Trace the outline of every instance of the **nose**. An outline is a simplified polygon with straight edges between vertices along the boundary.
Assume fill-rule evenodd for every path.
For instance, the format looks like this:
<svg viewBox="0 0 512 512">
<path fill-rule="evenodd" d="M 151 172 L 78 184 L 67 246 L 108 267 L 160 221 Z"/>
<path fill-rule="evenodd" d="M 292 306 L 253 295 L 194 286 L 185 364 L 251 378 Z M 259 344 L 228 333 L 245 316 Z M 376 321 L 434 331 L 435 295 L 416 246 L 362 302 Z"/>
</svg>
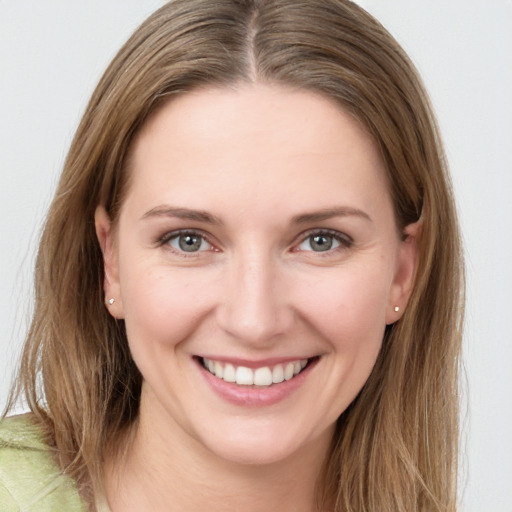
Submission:
<svg viewBox="0 0 512 512">
<path fill-rule="evenodd" d="M 236 263 L 231 266 L 225 280 L 221 298 L 217 311 L 217 320 L 220 327 L 232 337 L 241 342 L 260 347 L 265 347 L 273 343 L 291 327 L 294 315 L 291 306 L 288 302 L 285 280 L 279 270 L 279 264 L 271 262 L 271 258 L 260 255 L 252 254 L 245 257 L 240 257 Z"/>
</svg>

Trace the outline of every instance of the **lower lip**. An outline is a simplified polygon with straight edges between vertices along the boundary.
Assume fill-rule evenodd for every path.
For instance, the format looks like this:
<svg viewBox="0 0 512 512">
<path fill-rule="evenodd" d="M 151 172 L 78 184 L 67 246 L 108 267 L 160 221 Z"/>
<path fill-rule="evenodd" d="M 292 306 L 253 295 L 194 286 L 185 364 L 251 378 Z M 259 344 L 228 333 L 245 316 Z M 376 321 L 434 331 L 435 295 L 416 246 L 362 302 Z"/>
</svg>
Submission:
<svg viewBox="0 0 512 512">
<path fill-rule="evenodd" d="M 304 383 L 311 371 L 318 362 L 318 358 L 315 358 L 297 375 L 291 379 L 283 382 L 266 387 L 246 386 L 230 383 L 218 378 L 205 369 L 199 359 L 197 362 L 202 374 L 206 381 L 216 394 L 225 400 L 235 405 L 249 407 L 261 407 L 273 405 L 285 399 L 293 393 Z"/>
</svg>

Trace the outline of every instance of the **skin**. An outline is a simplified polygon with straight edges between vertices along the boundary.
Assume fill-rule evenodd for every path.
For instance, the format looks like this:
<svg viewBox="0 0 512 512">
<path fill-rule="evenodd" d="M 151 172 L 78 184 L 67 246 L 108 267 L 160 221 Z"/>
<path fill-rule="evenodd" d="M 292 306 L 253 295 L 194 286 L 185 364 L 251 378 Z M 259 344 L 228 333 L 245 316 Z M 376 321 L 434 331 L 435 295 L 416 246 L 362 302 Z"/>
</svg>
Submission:
<svg viewBox="0 0 512 512">
<path fill-rule="evenodd" d="M 105 294 L 116 299 L 108 308 L 113 316 L 125 321 L 131 352 L 144 378 L 140 419 L 130 438 L 125 459 L 107 458 L 105 483 L 111 510 L 265 510 L 312 510 L 315 484 L 333 436 L 335 422 L 365 384 L 380 350 L 385 326 L 398 320 L 410 295 L 416 259 L 418 225 L 407 226 L 404 238 L 397 228 L 383 164 L 375 144 L 359 123 L 332 101 L 314 93 L 254 83 L 228 89 L 202 89 L 174 99 L 153 116 L 134 142 L 130 185 L 117 225 L 113 227 L 102 205 L 96 211 L 96 226 L 105 261 Z M 256 362 L 271 358 L 319 358 L 300 386 L 285 398 L 269 406 L 251 407 L 230 403 L 213 391 L 205 379 L 196 356 Z M 199 250 L 190 254 L 180 249 L 179 240 L 167 234 L 190 229 L 205 237 Z M 319 253 L 312 244 L 312 230 L 334 246 Z M 184 208 L 208 213 L 216 222 L 201 218 L 181 218 Z"/>
</svg>

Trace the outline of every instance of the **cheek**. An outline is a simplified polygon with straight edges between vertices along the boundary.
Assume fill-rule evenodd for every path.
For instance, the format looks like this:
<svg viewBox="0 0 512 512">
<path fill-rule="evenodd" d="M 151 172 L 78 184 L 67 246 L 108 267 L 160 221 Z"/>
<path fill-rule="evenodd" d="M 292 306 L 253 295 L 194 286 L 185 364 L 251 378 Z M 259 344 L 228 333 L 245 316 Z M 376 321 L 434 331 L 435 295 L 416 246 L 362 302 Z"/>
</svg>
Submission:
<svg viewBox="0 0 512 512">
<path fill-rule="evenodd" d="M 126 272 L 125 279 L 120 278 L 122 283 L 121 292 L 127 333 L 132 350 L 136 350 L 136 345 L 154 345 L 163 348 L 172 348 L 186 338 L 201 321 L 202 317 L 208 312 L 208 299 L 205 294 L 208 288 L 205 284 L 205 280 L 192 277 L 187 271 L 164 268 L 156 268 L 144 267 L 140 270 Z"/>
<path fill-rule="evenodd" d="M 298 313 L 308 327 L 306 334 L 312 334 L 325 350 L 322 387 L 323 393 L 314 399 L 319 410 L 324 410 L 324 419 L 334 422 L 356 397 L 370 376 L 380 351 L 385 330 L 385 322 L 389 289 L 389 275 L 381 271 L 378 266 L 360 265 L 348 265 L 334 269 L 320 269 L 314 276 L 310 273 L 296 276 L 294 293 L 297 299 L 296 305 Z"/>
<path fill-rule="evenodd" d="M 314 282 L 310 282 L 308 287 L 300 287 L 308 292 L 301 291 L 301 309 L 302 313 L 318 332 L 338 350 L 356 353 L 367 351 L 373 354 L 380 348 L 386 323 L 386 316 L 389 293 L 389 280 L 387 275 L 370 268 L 347 268 L 335 269 Z"/>
</svg>

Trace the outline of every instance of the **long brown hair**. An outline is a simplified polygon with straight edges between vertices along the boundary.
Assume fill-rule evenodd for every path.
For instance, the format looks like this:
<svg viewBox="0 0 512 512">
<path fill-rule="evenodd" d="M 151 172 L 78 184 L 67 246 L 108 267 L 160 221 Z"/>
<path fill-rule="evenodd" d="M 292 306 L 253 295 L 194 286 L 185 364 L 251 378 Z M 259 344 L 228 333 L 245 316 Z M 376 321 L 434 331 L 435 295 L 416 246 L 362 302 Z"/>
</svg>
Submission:
<svg viewBox="0 0 512 512">
<path fill-rule="evenodd" d="M 102 257 L 94 229 L 94 209 L 102 203 L 115 223 L 128 181 L 126 170 L 130 144 L 145 121 L 163 102 L 201 86 L 255 81 L 307 89 L 332 98 L 364 124 L 379 145 L 386 166 L 399 229 L 421 219 L 422 229 L 415 287 L 403 317 L 387 329 L 378 361 L 361 393 L 339 419 L 325 475 L 318 484 L 318 509 L 334 499 L 336 511 L 454 511 L 456 501 L 457 423 L 457 386 L 463 302 L 463 274 L 460 241 L 449 177 L 435 120 L 426 94 L 412 63 L 389 33 L 364 10 L 347 0 L 174 0 L 160 9 L 144 22 L 115 57 L 94 92 L 70 148 L 57 191 L 47 217 L 36 264 L 36 308 L 24 350 L 17 386 L 11 396 L 11 406 L 23 393 L 34 416 L 54 446 L 60 466 L 79 481 L 85 495 L 101 481 L 101 458 L 114 439 L 137 420 L 142 378 L 130 356 L 123 322 L 114 320 L 104 308 Z"/>
</svg>

